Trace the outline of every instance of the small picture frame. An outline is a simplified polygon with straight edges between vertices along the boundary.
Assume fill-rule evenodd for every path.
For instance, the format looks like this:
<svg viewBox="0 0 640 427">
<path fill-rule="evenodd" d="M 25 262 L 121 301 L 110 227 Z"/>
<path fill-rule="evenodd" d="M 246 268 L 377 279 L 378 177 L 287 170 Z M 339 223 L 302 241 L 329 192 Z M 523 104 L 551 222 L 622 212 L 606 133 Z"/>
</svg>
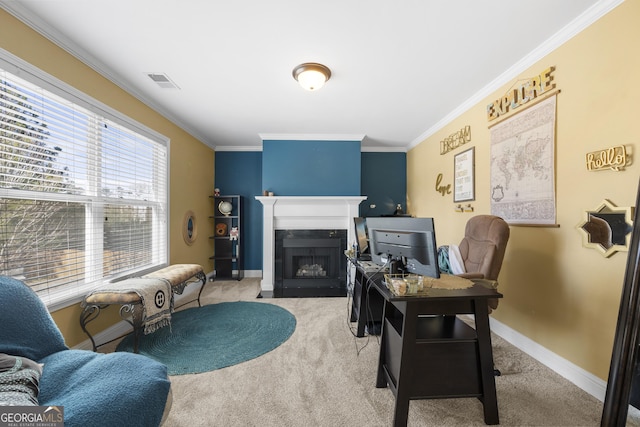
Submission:
<svg viewBox="0 0 640 427">
<path fill-rule="evenodd" d="M 472 147 L 454 156 L 454 202 L 462 202 L 475 200 L 475 147 Z"/>
</svg>

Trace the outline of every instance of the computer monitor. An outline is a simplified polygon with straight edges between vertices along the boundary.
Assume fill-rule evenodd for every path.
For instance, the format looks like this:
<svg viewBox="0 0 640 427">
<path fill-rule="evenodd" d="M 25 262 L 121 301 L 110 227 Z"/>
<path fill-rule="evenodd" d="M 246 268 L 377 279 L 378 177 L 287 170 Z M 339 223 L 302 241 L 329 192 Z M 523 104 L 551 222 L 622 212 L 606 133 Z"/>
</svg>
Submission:
<svg viewBox="0 0 640 427">
<path fill-rule="evenodd" d="M 433 218 L 391 217 L 368 217 L 366 220 L 369 238 L 369 242 L 372 261 L 380 265 L 390 264 L 389 269 L 390 273 L 412 273 L 437 278 L 441 277 L 438 265 L 437 248 Z"/>
<path fill-rule="evenodd" d="M 356 241 L 358 253 L 357 254 L 357 258 L 361 260 L 370 260 L 371 258 L 369 246 L 369 241 L 367 227 L 366 222 L 366 218 L 360 217 L 354 217 L 354 223 L 356 235 Z"/>
</svg>

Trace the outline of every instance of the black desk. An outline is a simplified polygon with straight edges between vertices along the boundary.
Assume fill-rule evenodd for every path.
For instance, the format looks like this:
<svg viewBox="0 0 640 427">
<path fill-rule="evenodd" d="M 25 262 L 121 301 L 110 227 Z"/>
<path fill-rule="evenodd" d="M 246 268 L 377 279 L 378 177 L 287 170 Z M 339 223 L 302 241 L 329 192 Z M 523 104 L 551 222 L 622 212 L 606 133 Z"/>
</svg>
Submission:
<svg viewBox="0 0 640 427">
<path fill-rule="evenodd" d="M 495 290 L 476 283 L 472 288 L 454 290 L 430 289 L 427 296 L 398 297 L 392 294 L 381 280 L 374 280 L 374 286 L 384 299 L 384 317 L 376 387 L 380 388 L 389 387 L 396 397 L 394 426 L 406 426 L 410 399 L 477 397 L 484 405 L 484 420 L 486 424 L 499 424 L 487 299 L 503 297 Z M 457 318 L 455 314 L 473 314 L 475 318 L 475 329 Z"/>
<path fill-rule="evenodd" d="M 383 272 L 379 268 L 367 268 L 356 260 L 348 259 L 355 266 L 355 270 L 350 321 L 357 322 L 356 329 L 356 337 L 363 337 L 365 334 L 365 328 L 367 328 L 370 335 L 378 335 L 381 328 L 384 300 L 380 294 L 372 287 L 375 280 L 382 280 L 383 276 Z"/>
</svg>

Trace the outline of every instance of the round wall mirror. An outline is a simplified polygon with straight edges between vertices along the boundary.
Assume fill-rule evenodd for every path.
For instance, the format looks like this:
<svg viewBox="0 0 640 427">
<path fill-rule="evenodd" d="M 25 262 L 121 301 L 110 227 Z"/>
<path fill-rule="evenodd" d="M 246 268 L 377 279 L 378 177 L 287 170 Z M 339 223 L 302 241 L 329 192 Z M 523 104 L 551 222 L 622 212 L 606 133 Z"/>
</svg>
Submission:
<svg viewBox="0 0 640 427">
<path fill-rule="evenodd" d="M 183 223 L 182 232 L 185 242 L 189 245 L 193 244 L 197 236 L 197 231 L 195 215 L 192 211 L 187 211 L 184 216 Z"/>
</svg>

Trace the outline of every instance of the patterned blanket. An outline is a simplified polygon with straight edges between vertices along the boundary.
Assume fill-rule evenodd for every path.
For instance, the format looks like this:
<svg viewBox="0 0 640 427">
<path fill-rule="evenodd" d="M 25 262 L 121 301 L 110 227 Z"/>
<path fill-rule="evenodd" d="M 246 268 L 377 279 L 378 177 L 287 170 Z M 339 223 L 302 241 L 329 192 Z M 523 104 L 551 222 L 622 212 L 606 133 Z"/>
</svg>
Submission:
<svg viewBox="0 0 640 427">
<path fill-rule="evenodd" d="M 101 293 L 134 293 L 138 294 L 142 302 L 143 313 L 142 324 L 144 327 L 144 334 L 149 334 L 164 326 L 170 326 L 171 318 L 171 314 L 173 311 L 173 295 L 170 281 L 159 278 L 131 278 L 123 281 L 110 284 L 95 291 Z"/>
</svg>

